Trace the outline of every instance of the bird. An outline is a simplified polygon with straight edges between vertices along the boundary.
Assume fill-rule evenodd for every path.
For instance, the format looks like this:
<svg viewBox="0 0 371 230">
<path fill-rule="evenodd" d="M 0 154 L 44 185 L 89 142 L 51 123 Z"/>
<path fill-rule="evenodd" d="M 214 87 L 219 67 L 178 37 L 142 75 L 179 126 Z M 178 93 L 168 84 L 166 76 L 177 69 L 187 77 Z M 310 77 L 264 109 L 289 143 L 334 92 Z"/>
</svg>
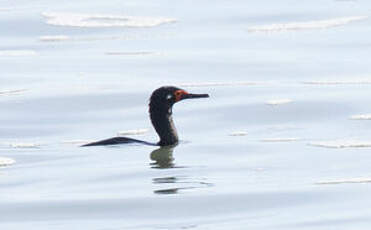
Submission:
<svg viewBox="0 0 371 230">
<path fill-rule="evenodd" d="M 82 145 L 82 147 L 94 146 L 111 145 L 124 144 L 135 143 L 154 146 L 168 146 L 177 145 L 179 141 L 178 135 L 173 121 L 172 114 L 172 109 L 174 104 L 183 100 L 188 99 L 204 98 L 208 98 L 210 96 L 207 94 L 193 94 L 186 91 L 180 88 L 173 86 L 163 86 L 155 90 L 154 90 L 150 98 L 149 107 L 149 113 L 151 122 L 160 139 L 157 143 L 153 143 L 149 142 L 126 137 L 115 137 Z"/>
</svg>

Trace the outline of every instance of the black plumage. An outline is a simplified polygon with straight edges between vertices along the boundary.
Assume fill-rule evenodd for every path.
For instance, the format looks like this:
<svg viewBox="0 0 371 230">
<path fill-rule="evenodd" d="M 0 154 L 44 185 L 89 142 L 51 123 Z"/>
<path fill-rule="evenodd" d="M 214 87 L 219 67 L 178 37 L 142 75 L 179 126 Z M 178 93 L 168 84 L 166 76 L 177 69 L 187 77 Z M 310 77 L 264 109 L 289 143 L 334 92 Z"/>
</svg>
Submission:
<svg viewBox="0 0 371 230">
<path fill-rule="evenodd" d="M 90 143 L 82 146 L 88 146 L 111 145 L 133 143 L 137 143 L 149 145 L 164 146 L 175 145 L 179 142 L 178 136 L 172 117 L 172 108 L 174 104 L 180 101 L 185 99 L 198 98 L 205 98 L 210 96 L 207 94 L 190 94 L 183 90 L 179 88 L 171 86 L 165 86 L 155 90 L 152 94 L 150 98 L 149 109 L 150 118 L 153 125 L 160 139 L 160 140 L 157 144 L 131 138 L 123 137 L 116 137 L 95 142 Z"/>
</svg>

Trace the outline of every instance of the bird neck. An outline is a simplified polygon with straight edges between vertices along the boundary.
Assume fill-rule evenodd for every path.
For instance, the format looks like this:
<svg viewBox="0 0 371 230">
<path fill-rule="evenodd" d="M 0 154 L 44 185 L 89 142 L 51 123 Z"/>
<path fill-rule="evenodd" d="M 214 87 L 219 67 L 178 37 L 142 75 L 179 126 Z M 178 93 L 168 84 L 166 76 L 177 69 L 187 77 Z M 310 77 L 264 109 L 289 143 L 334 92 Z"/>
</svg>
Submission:
<svg viewBox="0 0 371 230">
<path fill-rule="evenodd" d="M 172 107 L 164 106 L 157 106 L 152 104 L 149 111 L 152 124 L 154 127 L 160 139 L 161 140 L 157 143 L 161 146 L 164 146 L 173 145 L 178 143 L 178 137 L 177 133 L 172 117 Z"/>
</svg>

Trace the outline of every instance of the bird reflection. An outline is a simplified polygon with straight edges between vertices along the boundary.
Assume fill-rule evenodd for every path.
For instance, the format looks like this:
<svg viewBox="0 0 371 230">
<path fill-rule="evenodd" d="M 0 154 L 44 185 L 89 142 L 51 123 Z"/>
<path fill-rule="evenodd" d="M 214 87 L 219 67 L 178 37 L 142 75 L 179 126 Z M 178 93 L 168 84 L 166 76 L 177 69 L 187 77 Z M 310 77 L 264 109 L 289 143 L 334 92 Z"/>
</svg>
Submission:
<svg viewBox="0 0 371 230">
<path fill-rule="evenodd" d="M 213 185 L 213 184 L 205 182 L 206 178 L 201 178 L 197 179 L 186 176 L 169 176 L 165 177 L 161 177 L 152 179 L 153 184 L 160 185 L 171 185 L 172 188 L 160 189 L 152 191 L 156 194 L 162 195 L 177 194 L 182 191 L 185 190 L 195 189 L 203 187 L 209 187 Z M 153 162 L 150 162 L 151 168 L 158 169 L 185 168 L 181 167 L 175 165 L 173 154 L 175 146 L 164 146 L 166 147 L 161 147 L 151 152 L 150 157 Z M 178 185 L 184 185 L 180 187 Z M 183 186 L 187 184 L 188 186 Z M 173 187 L 173 186 L 177 186 L 178 187 Z"/>
<path fill-rule="evenodd" d="M 151 152 L 150 157 L 154 162 L 151 163 L 151 168 L 158 168 L 160 169 L 173 168 L 175 167 L 173 153 L 175 146 L 164 146 L 166 147 L 161 147 Z"/>
</svg>

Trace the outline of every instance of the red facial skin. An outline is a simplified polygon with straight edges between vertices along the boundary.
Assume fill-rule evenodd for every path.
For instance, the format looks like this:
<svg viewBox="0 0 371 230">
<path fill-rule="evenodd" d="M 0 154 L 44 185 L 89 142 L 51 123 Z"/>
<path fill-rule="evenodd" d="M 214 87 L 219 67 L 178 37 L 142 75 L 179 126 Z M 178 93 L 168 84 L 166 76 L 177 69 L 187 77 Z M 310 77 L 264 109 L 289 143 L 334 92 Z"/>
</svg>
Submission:
<svg viewBox="0 0 371 230">
<path fill-rule="evenodd" d="M 175 98 L 176 103 L 177 102 L 181 100 L 182 100 L 182 96 L 185 95 L 189 94 L 189 93 L 183 90 L 177 90 L 177 92 L 176 90 L 174 94 Z"/>
</svg>

